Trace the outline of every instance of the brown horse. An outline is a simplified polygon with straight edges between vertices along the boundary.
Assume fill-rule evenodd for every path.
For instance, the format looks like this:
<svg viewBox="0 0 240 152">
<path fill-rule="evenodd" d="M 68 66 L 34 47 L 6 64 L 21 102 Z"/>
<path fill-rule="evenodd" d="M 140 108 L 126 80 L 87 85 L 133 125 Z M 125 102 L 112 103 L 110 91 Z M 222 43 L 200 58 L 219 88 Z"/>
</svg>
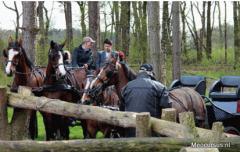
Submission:
<svg viewBox="0 0 240 152">
<path fill-rule="evenodd" d="M 99 74 L 97 76 L 92 82 L 90 86 L 90 89 L 94 90 L 98 95 L 102 91 L 103 91 L 105 87 L 111 85 L 115 85 L 118 94 L 121 98 L 120 93 L 121 89 L 133 78 L 134 78 L 134 73 L 127 69 L 125 65 L 120 63 L 113 57 L 111 57 L 111 58 L 107 64 L 101 69 Z M 204 127 L 205 125 L 206 111 L 205 103 L 201 96 L 195 91 L 193 89 L 189 88 L 180 88 L 169 91 L 169 95 L 168 97 L 171 104 L 171 107 L 176 109 L 178 113 L 186 111 L 190 111 L 194 112 L 196 120 L 198 126 Z M 164 107 L 159 107 L 162 108 L 166 108 Z"/>
<path fill-rule="evenodd" d="M 3 52 L 3 54 L 6 60 L 6 66 L 5 71 L 8 76 L 10 76 L 14 73 L 14 78 L 13 82 L 11 86 L 11 91 L 17 92 L 18 86 L 27 86 L 33 88 L 42 86 L 45 76 L 45 68 L 36 68 L 28 58 L 24 49 L 22 46 L 22 40 L 17 41 L 13 41 L 11 37 L 10 36 L 8 43 L 8 47 Z M 37 137 L 37 126 L 36 111 L 31 111 L 30 125 L 29 128 L 31 139 L 33 139 Z"/>
<path fill-rule="evenodd" d="M 111 86 L 106 88 L 101 94 L 97 95 L 95 95 L 95 92 L 91 92 L 91 90 L 89 90 L 90 85 L 92 81 L 95 76 L 93 75 L 88 75 L 86 82 L 86 84 L 84 90 L 85 90 L 83 95 L 81 99 L 83 105 L 84 104 L 90 104 L 94 106 L 99 106 L 113 110 L 119 110 L 119 101 L 120 101 L 116 92 L 115 88 Z M 105 138 L 116 137 L 120 137 L 121 135 L 117 132 L 119 131 L 119 127 L 114 126 L 110 125 L 100 122 L 92 120 L 86 120 L 87 138 L 96 138 L 96 135 L 98 131 L 101 131 L 103 134 Z M 84 101 L 88 101 L 88 103 L 87 103 Z"/>
<path fill-rule="evenodd" d="M 83 89 L 86 77 L 86 71 L 84 68 L 80 68 L 72 70 L 66 70 L 64 63 L 64 59 L 63 50 L 64 44 L 58 44 L 52 41 L 51 40 L 50 47 L 48 57 L 48 63 L 46 72 L 46 76 L 43 87 L 39 90 L 34 93 L 45 96 L 49 98 L 55 99 L 59 99 L 65 101 L 77 103 L 80 99 L 83 92 L 79 91 Z M 70 118 L 58 115 L 42 112 L 46 133 L 46 140 L 65 139 L 69 139 L 69 126 L 71 122 Z"/>
</svg>

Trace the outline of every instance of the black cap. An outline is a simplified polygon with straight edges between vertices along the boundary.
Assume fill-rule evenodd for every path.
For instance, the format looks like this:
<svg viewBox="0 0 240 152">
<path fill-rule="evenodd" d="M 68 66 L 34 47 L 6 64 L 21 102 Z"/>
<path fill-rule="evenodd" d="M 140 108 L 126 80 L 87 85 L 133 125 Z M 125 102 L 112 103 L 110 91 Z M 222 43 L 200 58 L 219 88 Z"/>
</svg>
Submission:
<svg viewBox="0 0 240 152">
<path fill-rule="evenodd" d="M 141 65 L 139 70 L 149 71 L 152 72 L 153 70 L 153 66 L 150 64 L 143 64 Z"/>
<path fill-rule="evenodd" d="M 111 40 L 107 39 L 105 39 L 104 42 L 104 44 L 107 44 L 112 45 L 112 44 Z"/>
</svg>

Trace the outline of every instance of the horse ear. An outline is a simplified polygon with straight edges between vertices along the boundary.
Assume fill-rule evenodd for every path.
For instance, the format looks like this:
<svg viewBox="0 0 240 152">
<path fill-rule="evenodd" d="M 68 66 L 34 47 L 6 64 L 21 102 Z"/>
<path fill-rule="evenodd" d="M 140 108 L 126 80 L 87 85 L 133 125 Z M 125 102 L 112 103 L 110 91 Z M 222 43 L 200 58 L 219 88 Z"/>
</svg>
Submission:
<svg viewBox="0 0 240 152">
<path fill-rule="evenodd" d="M 13 38 L 10 36 L 9 35 L 8 42 L 8 43 L 12 43 L 13 42 Z"/>
<path fill-rule="evenodd" d="M 55 43 L 52 39 L 50 43 L 51 48 L 54 48 L 55 44 Z"/>
<path fill-rule="evenodd" d="M 22 38 L 21 37 L 18 41 L 19 45 L 22 46 L 23 42 Z"/>
<path fill-rule="evenodd" d="M 6 59 L 8 56 L 5 48 L 3 51 L 3 55 Z"/>
<path fill-rule="evenodd" d="M 63 48 L 65 46 L 66 42 L 66 39 L 61 45 L 60 43 L 60 47 Z"/>
</svg>

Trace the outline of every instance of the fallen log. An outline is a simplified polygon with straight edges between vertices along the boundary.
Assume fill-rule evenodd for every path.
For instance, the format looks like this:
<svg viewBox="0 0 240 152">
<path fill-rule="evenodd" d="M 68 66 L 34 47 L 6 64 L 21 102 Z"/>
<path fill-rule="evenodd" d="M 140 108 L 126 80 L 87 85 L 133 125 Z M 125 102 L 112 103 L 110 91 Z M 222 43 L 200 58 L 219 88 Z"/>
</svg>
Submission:
<svg viewBox="0 0 240 152">
<path fill-rule="evenodd" d="M 61 115 L 83 119 L 90 119 L 104 122 L 110 124 L 123 127 L 136 127 L 136 113 L 132 112 L 127 112 L 113 111 L 99 107 L 95 106 L 91 106 L 76 104 L 71 103 L 62 101 L 57 99 L 50 99 L 45 97 L 25 96 L 20 95 L 15 93 L 8 93 L 8 103 L 10 106 L 27 109 L 32 109 Z M 190 134 L 185 126 L 180 124 L 159 119 L 151 117 L 150 122 L 151 122 L 152 128 L 155 132 L 171 137 L 182 138 L 186 138 L 191 137 Z M 200 138 L 211 138 L 213 133 L 212 131 L 207 129 L 197 128 L 198 133 Z M 231 137 L 233 135 L 228 134 L 224 135 Z"/>
<path fill-rule="evenodd" d="M 0 150 L 6 152 L 41 152 L 46 151 L 57 152 L 61 151 L 68 152 L 75 152 L 79 151 L 84 152 L 97 152 L 101 151 L 108 152 L 147 152 L 151 151 L 166 152 L 166 151 L 171 152 L 177 152 L 183 147 L 192 147 L 197 151 L 198 148 L 219 148 L 220 151 L 228 152 L 237 151 L 240 147 L 240 138 L 227 138 L 222 140 L 218 143 L 209 143 L 204 139 L 200 140 L 200 139 L 196 140 L 192 139 L 179 139 L 173 138 L 162 137 L 158 138 L 132 138 L 110 139 L 91 139 L 81 140 L 59 141 L 29 141 L 31 140 L 23 141 L 0 141 Z"/>
</svg>

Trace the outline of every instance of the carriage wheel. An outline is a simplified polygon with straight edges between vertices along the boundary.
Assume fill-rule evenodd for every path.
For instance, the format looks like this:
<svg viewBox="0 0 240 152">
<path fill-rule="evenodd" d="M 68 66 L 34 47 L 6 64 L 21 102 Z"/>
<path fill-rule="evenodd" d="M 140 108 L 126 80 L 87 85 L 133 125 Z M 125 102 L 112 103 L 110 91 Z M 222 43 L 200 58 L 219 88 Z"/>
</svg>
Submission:
<svg viewBox="0 0 240 152">
<path fill-rule="evenodd" d="M 239 133 L 238 129 L 234 128 L 236 127 L 229 126 L 224 128 L 224 132 L 227 133 L 236 135 L 240 135 L 240 131 Z"/>
</svg>

